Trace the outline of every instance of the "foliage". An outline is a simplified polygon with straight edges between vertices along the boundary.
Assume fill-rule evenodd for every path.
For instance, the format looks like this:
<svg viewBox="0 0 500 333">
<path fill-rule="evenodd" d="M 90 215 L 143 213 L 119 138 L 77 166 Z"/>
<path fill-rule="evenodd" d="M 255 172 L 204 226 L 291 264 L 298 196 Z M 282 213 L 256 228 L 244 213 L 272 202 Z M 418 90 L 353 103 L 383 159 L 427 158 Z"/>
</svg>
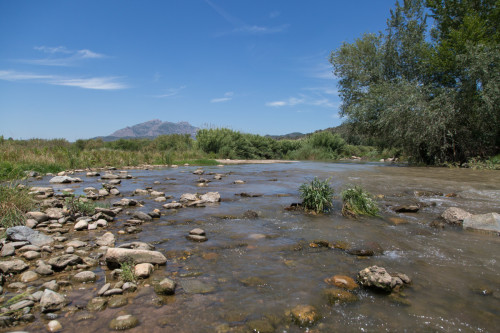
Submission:
<svg viewBox="0 0 500 333">
<path fill-rule="evenodd" d="M 332 201 L 334 192 L 333 188 L 329 185 L 329 179 L 321 180 L 316 177 L 309 183 L 305 183 L 300 186 L 299 190 L 301 195 L 302 200 L 302 207 L 306 210 L 313 211 L 317 213 L 321 213 L 329 210 L 333 206 Z"/>
<path fill-rule="evenodd" d="M 121 269 L 120 275 L 121 279 L 125 282 L 135 282 L 136 278 L 134 270 L 134 266 L 132 261 L 130 260 L 131 261 L 126 261 L 120 264 L 121 265 L 120 269 Z"/>
<path fill-rule="evenodd" d="M 5 185 L 0 185 L 0 226 L 6 228 L 18 225 L 23 225 L 25 221 L 25 213 L 34 209 L 35 207 L 35 202 L 33 198 L 29 193 L 29 190 L 25 188 L 17 186 L 13 183 Z"/>
<path fill-rule="evenodd" d="M 377 204 L 373 199 L 372 196 L 361 187 L 359 186 L 353 186 L 355 187 L 350 187 L 342 191 L 341 195 L 343 203 L 342 210 L 342 215 L 352 217 L 357 217 L 358 215 L 362 215 L 377 216 L 379 210 Z"/>
<path fill-rule="evenodd" d="M 339 90 L 342 101 L 341 114 L 346 117 L 352 138 L 366 141 L 366 135 L 381 149 L 390 148 L 400 149 L 414 161 L 429 164 L 440 164 L 444 162 L 457 162 L 462 163 L 475 156 L 484 157 L 497 151 L 500 144 L 500 38 L 498 1 L 452 0 L 405 0 L 401 6 L 398 1 L 390 16 L 385 33 L 363 35 L 353 43 L 345 43 L 331 54 L 330 61 L 334 67 L 335 74 L 340 78 Z M 427 23 L 429 14 L 433 18 L 435 27 L 430 30 Z"/>
<path fill-rule="evenodd" d="M 65 198 L 66 207 L 69 210 L 71 215 L 81 214 L 85 216 L 93 215 L 95 212 L 96 205 L 93 201 L 88 199 L 83 196 L 71 195 Z"/>
</svg>

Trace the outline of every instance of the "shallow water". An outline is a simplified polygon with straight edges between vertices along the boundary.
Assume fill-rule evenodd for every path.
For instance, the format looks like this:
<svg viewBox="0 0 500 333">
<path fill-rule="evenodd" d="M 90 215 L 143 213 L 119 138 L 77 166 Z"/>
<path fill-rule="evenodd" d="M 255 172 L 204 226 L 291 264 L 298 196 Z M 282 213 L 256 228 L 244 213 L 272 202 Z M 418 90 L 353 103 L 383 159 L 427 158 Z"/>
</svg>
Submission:
<svg viewBox="0 0 500 333">
<path fill-rule="evenodd" d="M 151 242 L 169 258 L 167 266 L 160 266 L 146 283 L 168 276 L 178 283 L 175 296 L 158 298 L 151 287 L 143 286 L 130 296 L 129 304 L 124 307 L 90 314 L 84 310 L 62 314 L 59 320 L 66 331 L 107 332 L 110 320 L 122 313 L 134 314 L 141 324 L 128 332 L 247 332 L 254 321 L 263 319 L 278 332 L 303 332 L 307 330 L 289 323 L 285 317 L 286 310 L 296 305 L 307 304 L 315 306 L 322 315 L 320 323 L 310 329 L 320 332 L 371 331 L 496 332 L 500 321 L 500 237 L 448 227 L 441 231 L 427 225 L 448 207 L 457 206 L 473 213 L 500 212 L 500 175 L 498 171 L 397 167 L 374 164 L 300 162 L 287 164 L 237 165 L 219 167 L 204 167 L 205 173 L 221 173 L 227 175 L 218 181 L 206 174 L 201 177 L 212 179 L 207 188 L 196 187 L 195 167 L 155 170 L 133 170 L 128 172 L 136 179 L 123 180 L 119 188 L 124 197 L 130 197 L 135 189 L 149 186 L 177 199 L 184 193 L 219 191 L 222 203 L 200 208 L 184 208 L 176 212 L 167 211 L 149 197 L 134 196 L 145 204 L 137 210 L 148 212 L 155 208 L 162 210 L 162 217 L 141 226 L 142 232 L 132 235 L 117 235 L 117 245 L 134 240 Z M 339 214 L 340 202 L 336 199 L 334 212 L 319 217 L 284 210 L 289 204 L 300 201 L 298 187 L 315 176 L 325 178 L 330 177 L 337 194 L 348 184 L 360 185 L 374 194 L 385 195 L 379 202 L 382 218 L 346 219 Z M 403 291 L 409 306 L 396 303 L 387 296 L 367 291 L 357 291 L 359 302 L 330 306 L 322 296 L 322 290 L 329 287 L 323 280 L 337 274 L 355 277 L 358 271 L 372 265 L 379 265 L 391 272 L 403 272 L 412 278 L 413 285 Z M 342 241 L 355 246 L 377 242 L 385 253 L 371 257 L 357 257 L 336 249 L 310 248 L 308 244 L 313 240 Z M 109 277 L 109 271 L 99 268 L 94 271 L 101 277 L 91 289 L 71 290 L 66 293 L 73 306 L 84 307 Z M 389 207 L 419 202 L 428 204 L 416 214 L 396 214 Z M 184 237 L 195 227 L 203 227 L 209 240 L 204 243 L 192 243 Z M 87 186 L 99 187 L 98 180 L 82 176 L 83 184 L 54 186 L 57 191 L 72 186 L 78 194 Z M 434 196 L 416 197 L 415 190 L 458 194 L 457 197 Z M 41 319 L 22 328 L 28 331 L 45 331 L 46 319 Z M 115 232 L 122 228 L 127 215 L 121 213 L 107 230 Z M 239 219 L 247 209 L 260 213 L 257 219 Z M 193 281 L 204 283 L 206 294 L 192 289 Z M 91 240 L 105 231 L 97 231 L 80 239 Z M 243 192 L 263 195 L 260 197 L 243 197 L 235 195 Z M 390 219 L 397 216 L 408 222 L 395 225 Z M 47 185 L 49 177 L 32 185 Z M 246 180 L 246 185 L 232 184 L 237 179 Z M 491 294 L 484 296 L 480 291 L 488 288 Z"/>
</svg>

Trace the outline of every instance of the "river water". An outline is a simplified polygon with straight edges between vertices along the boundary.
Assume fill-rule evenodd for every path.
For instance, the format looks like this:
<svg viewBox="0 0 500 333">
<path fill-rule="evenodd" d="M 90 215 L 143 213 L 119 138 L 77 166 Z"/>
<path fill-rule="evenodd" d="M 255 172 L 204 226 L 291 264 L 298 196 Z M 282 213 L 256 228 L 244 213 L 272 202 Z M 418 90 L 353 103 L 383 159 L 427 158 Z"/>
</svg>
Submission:
<svg viewBox="0 0 500 333">
<path fill-rule="evenodd" d="M 133 196 L 144 201 L 144 206 L 136 209 L 147 212 L 155 208 L 162 210 L 162 218 L 141 225 L 142 232 L 130 235 L 117 235 L 128 216 L 122 213 L 109 228 L 117 237 L 117 244 L 138 240 L 151 243 L 168 257 L 167 266 L 157 267 L 152 277 L 144 282 L 137 292 L 129 294 L 129 305 L 90 314 L 84 310 L 64 314 L 58 319 L 67 332 L 107 332 L 110 320 L 121 314 L 134 314 L 141 324 L 129 332 L 248 332 L 255 328 L 264 331 L 289 332 L 380 332 L 497 332 L 500 321 L 500 240 L 498 236 L 465 231 L 455 227 L 436 229 L 428 225 L 448 207 L 460 207 L 472 213 L 500 212 L 500 173 L 496 171 L 479 171 L 459 169 L 395 167 L 382 164 L 332 163 L 299 162 L 282 164 L 236 165 L 205 167 L 203 177 L 211 180 L 207 187 L 197 187 L 198 176 L 192 174 L 196 167 L 184 167 L 155 170 L 131 170 L 132 180 L 123 180 L 118 189 L 129 199 L 134 189 L 150 187 L 178 199 L 184 193 L 218 191 L 223 202 L 205 207 L 168 211 L 148 196 Z M 350 219 L 341 216 L 339 198 L 335 199 L 333 213 L 316 216 L 283 209 L 300 200 L 298 189 L 301 184 L 316 177 L 329 178 L 337 194 L 348 184 L 360 185 L 380 198 L 381 217 Z M 330 306 L 321 292 L 328 286 L 323 279 L 339 274 L 355 278 L 358 271 L 373 265 L 385 267 L 387 271 L 406 273 L 413 281 L 412 286 L 403 290 L 403 302 L 398 302 L 388 296 L 365 290 L 357 290 L 358 302 Z M 287 310 L 301 304 L 315 306 L 323 318 L 312 328 L 302 328 L 290 323 L 285 314 Z M 92 288 L 69 290 L 65 293 L 75 307 L 83 307 L 111 277 L 106 269 L 96 268 L 99 279 Z M 343 243 L 360 248 L 381 247 L 383 252 L 371 257 L 359 257 L 338 249 L 309 247 L 309 243 L 317 240 Z M 170 276 L 178 285 L 175 296 L 157 297 L 149 283 Z M 206 231 L 208 242 L 192 243 L 184 237 L 196 226 Z M 418 203 L 423 206 L 418 213 L 396 214 L 390 207 Z M 88 186 L 99 187 L 98 180 L 81 175 L 85 182 L 74 186 L 77 194 Z M 43 331 L 46 320 L 42 319 L 24 327 L 29 331 Z M 256 219 L 241 218 L 248 209 L 260 214 Z M 104 232 L 98 231 L 79 239 L 91 241 Z M 214 180 L 210 173 L 224 173 L 222 180 Z M 415 191 L 440 192 L 417 197 Z M 263 195 L 258 197 L 243 197 L 236 194 L 243 193 Z M 245 180 L 245 184 L 232 184 L 237 179 Z M 45 179 L 36 185 L 47 185 L 49 177 Z M 54 186 L 58 190 L 69 186 Z M 454 192 L 455 197 L 445 197 Z"/>
</svg>

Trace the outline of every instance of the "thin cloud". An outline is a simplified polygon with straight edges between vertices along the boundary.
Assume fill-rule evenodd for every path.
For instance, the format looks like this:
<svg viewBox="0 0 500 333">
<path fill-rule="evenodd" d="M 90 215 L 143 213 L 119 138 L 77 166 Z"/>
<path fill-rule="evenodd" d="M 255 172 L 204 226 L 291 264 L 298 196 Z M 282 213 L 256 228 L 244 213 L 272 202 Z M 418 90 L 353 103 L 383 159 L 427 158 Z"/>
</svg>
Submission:
<svg viewBox="0 0 500 333">
<path fill-rule="evenodd" d="M 210 101 L 212 103 L 217 103 L 226 102 L 232 100 L 232 98 L 234 94 L 233 92 L 226 92 L 222 98 L 215 98 Z"/>
<path fill-rule="evenodd" d="M 106 58 L 104 54 L 97 53 L 88 49 L 74 50 L 70 50 L 63 46 L 54 47 L 44 46 L 35 46 L 34 49 L 48 55 L 47 57 L 38 59 L 21 59 L 17 60 L 18 62 L 35 65 L 48 66 L 75 66 L 78 62 L 89 59 L 93 59 Z"/>
<path fill-rule="evenodd" d="M 177 88 L 169 88 L 165 90 L 167 91 L 163 94 L 155 96 L 155 97 L 160 98 L 165 98 L 172 97 L 178 95 L 181 91 L 185 89 L 187 87 L 184 85 Z"/>
<path fill-rule="evenodd" d="M 235 28 L 230 32 L 223 33 L 218 35 L 226 35 L 231 33 L 254 34 L 270 34 L 282 32 L 286 30 L 289 26 L 288 24 L 277 26 L 271 27 L 255 25 L 248 24 L 242 20 L 230 14 L 220 7 L 216 5 L 209 0 L 204 1 L 225 20 Z"/>
<path fill-rule="evenodd" d="M 52 75 L 42 75 L 34 73 L 19 72 L 10 70 L 2 70 L 0 73 L 0 80 L 11 81 L 23 81 L 41 83 L 53 85 L 77 87 L 85 89 L 102 90 L 119 90 L 128 88 L 125 84 L 119 81 L 120 77 L 101 77 L 79 78 L 75 78 Z"/>
<path fill-rule="evenodd" d="M 300 97 L 292 97 L 285 100 L 274 101 L 265 103 L 266 106 L 273 107 L 281 107 L 301 105 L 305 105 L 322 107 L 331 108 L 335 108 L 339 106 L 339 103 L 331 101 L 330 99 L 323 96 L 308 96 L 303 94 L 299 94 Z"/>
<path fill-rule="evenodd" d="M 291 106 L 292 106 L 305 103 L 305 99 L 301 98 L 298 98 L 292 97 L 286 100 L 270 102 L 266 103 L 266 106 L 276 107 Z"/>
</svg>

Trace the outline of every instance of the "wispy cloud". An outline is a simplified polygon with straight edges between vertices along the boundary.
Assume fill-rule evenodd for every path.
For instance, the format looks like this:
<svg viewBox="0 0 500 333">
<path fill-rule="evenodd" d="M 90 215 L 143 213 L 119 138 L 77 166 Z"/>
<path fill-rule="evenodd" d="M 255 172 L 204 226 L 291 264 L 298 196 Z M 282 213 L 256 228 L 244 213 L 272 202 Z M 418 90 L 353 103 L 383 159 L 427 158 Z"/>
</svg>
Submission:
<svg viewBox="0 0 500 333">
<path fill-rule="evenodd" d="M 284 31 L 290 26 L 287 24 L 276 26 L 265 26 L 248 24 L 242 20 L 230 14 L 220 7 L 216 5 L 209 0 L 205 0 L 206 3 L 230 24 L 234 27 L 230 32 L 223 33 L 218 35 L 237 34 L 268 34 L 279 33 Z"/>
<path fill-rule="evenodd" d="M 126 89 L 128 86 L 121 82 L 119 77 L 91 77 L 87 78 L 75 77 L 68 77 L 53 75 L 45 75 L 33 73 L 21 72 L 10 70 L 0 70 L 0 80 L 11 81 L 24 81 L 41 83 L 53 85 L 78 87 L 83 89 L 106 90 L 115 90 Z"/>
<path fill-rule="evenodd" d="M 157 95 L 154 97 L 161 98 L 166 98 L 176 96 L 183 90 L 188 86 L 182 85 L 184 86 L 182 86 L 175 88 L 168 88 L 164 94 Z"/>
<path fill-rule="evenodd" d="M 234 94 L 233 92 L 226 92 L 222 98 L 215 98 L 210 101 L 212 103 L 217 103 L 226 102 L 232 100 L 232 98 Z"/>
<path fill-rule="evenodd" d="M 322 107 L 331 108 L 335 108 L 339 106 L 339 103 L 332 100 L 320 94 L 299 94 L 298 97 L 291 97 L 287 99 L 283 100 L 274 101 L 265 103 L 266 106 L 271 107 L 292 107 L 298 105 L 304 105 Z"/>
<path fill-rule="evenodd" d="M 90 59 L 106 58 L 107 56 L 92 51 L 87 49 L 75 50 L 70 50 L 63 46 L 54 47 L 44 46 L 35 46 L 34 49 L 43 53 L 46 54 L 46 57 L 37 59 L 21 59 L 17 60 L 18 62 L 35 65 L 50 66 L 75 66 L 78 62 Z"/>
</svg>

